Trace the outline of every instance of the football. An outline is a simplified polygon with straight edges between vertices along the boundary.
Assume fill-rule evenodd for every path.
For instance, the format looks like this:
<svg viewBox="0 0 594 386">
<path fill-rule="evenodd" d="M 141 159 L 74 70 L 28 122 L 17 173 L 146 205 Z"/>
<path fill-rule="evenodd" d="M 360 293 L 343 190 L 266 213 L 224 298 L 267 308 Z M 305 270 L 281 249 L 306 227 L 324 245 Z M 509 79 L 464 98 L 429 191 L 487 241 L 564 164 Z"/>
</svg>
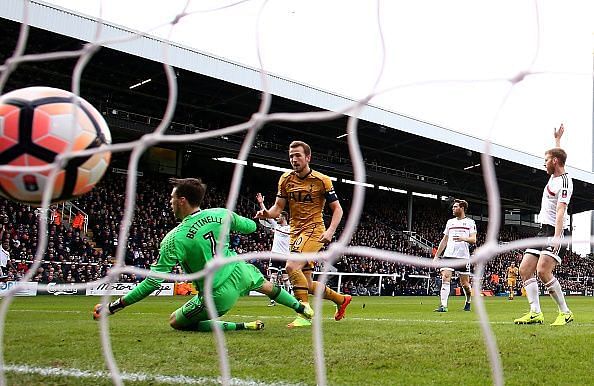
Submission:
<svg viewBox="0 0 594 386">
<path fill-rule="evenodd" d="M 41 166 L 53 163 L 57 155 L 62 153 L 97 148 L 111 143 L 111 134 L 107 124 L 101 115 L 90 103 L 65 90 L 47 87 L 29 87 L 12 91 L 0 97 L 0 165 L 7 165 L 23 167 Z M 89 156 L 71 158 L 59 171 L 52 187 L 51 203 L 67 201 L 90 191 L 102 177 L 108 166 L 111 158 L 111 152 L 102 152 Z M 41 205 L 43 191 L 47 184 L 50 171 L 32 171 L 24 169 L 17 171 L 0 170 L 0 194 L 8 199 L 36 206 Z"/>
</svg>

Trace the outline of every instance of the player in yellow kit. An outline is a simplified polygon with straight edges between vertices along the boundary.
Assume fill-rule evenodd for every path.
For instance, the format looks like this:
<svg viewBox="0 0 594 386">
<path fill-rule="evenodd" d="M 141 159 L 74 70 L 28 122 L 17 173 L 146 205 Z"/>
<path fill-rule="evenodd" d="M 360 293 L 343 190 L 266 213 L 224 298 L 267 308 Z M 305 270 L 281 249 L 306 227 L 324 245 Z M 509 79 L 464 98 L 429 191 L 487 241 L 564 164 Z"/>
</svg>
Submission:
<svg viewBox="0 0 594 386">
<path fill-rule="evenodd" d="M 513 301 L 514 297 L 514 294 L 516 286 L 517 278 L 519 274 L 519 269 L 516 267 L 515 262 L 512 261 L 510 266 L 507 269 L 506 274 L 506 278 L 507 284 L 509 291 L 509 295 L 508 299 Z"/>
<path fill-rule="evenodd" d="M 275 203 L 271 208 L 258 211 L 256 217 L 261 219 L 276 218 L 288 203 L 290 214 L 290 249 L 291 253 L 319 252 L 325 244 L 330 243 L 343 215 L 343 211 L 331 181 L 329 177 L 310 168 L 309 164 L 311 160 L 311 148 L 306 143 L 299 141 L 293 141 L 289 147 L 289 157 L 293 171 L 284 173 L 279 179 L 277 196 Z M 292 285 L 295 297 L 302 302 L 308 302 L 308 293 L 313 294 L 318 283 L 312 279 L 313 262 L 287 260 L 286 269 Z M 347 307 L 351 300 L 351 296 L 339 294 L 328 287 L 324 288 L 324 298 L 332 301 L 336 304 L 337 310 L 334 317 L 337 321 L 343 318 Z M 332 220 L 327 230 L 323 220 L 323 210 L 327 201 L 332 213 Z M 309 320 L 298 317 L 288 325 L 289 328 L 312 325 Z"/>
</svg>

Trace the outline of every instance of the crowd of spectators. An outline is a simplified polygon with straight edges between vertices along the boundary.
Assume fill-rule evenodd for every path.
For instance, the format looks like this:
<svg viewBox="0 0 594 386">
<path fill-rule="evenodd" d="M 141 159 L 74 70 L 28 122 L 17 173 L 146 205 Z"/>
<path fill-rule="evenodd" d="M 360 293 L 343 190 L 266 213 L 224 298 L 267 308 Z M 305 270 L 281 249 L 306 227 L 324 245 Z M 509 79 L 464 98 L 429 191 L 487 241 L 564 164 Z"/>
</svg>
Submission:
<svg viewBox="0 0 594 386">
<path fill-rule="evenodd" d="M 115 261 L 117 249 L 120 244 L 119 233 L 124 211 L 126 176 L 110 172 L 93 191 L 75 200 L 74 204 L 89 216 L 87 232 L 60 216 L 48 214 L 48 241 L 41 265 L 31 280 L 45 283 L 53 282 L 62 283 L 88 282 L 103 278 Z M 161 183 L 165 177 L 138 177 L 136 196 L 136 209 L 124 250 L 126 264 L 146 269 L 157 259 L 159 244 L 165 234 L 177 224 L 170 208 L 170 185 Z M 380 285 L 377 276 L 355 275 L 345 276 L 340 288 L 341 292 L 364 296 L 382 295 L 425 294 L 432 287 L 418 277 L 436 277 L 434 269 L 371 258 L 367 256 L 348 255 L 340 257 L 333 265 L 338 272 L 354 274 L 384 274 Z M 407 227 L 406 203 L 397 195 L 385 196 L 383 192 L 376 193 L 381 197 L 368 197 L 358 227 L 351 240 L 351 245 L 363 246 L 415 256 L 419 259 L 431 257 L 432 251 L 409 241 L 406 231 Z M 0 240 L 11 256 L 7 274 L 9 280 L 19 280 L 28 269 L 37 249 L 40 210 L 0 199 Z M 594 288 L 594 261 L 569 252 L 555 273 L 566 290 L 576 291 Z M 428 200 L 427 204 L 417 205 L 414 210 L 412 230 L 437 245 L 441 239 L 444 225 L 450 214 L 449 209 Z M 505 292 L 505 271 L 513 260 L 519 265 L 521 251 L 511 251 L 496 257 L 488 262 L 482 279 L 483 287 L 494 292 Z M 273 237 L 264 227 L 259 227 L 257 232 L 249 236 L 231 235 L 231 245 L 239 252 L 270 251 Z M 225 206 L 226 200 L 225 185 L 210 182 L 203 208 Z M 256 208 L 251 192 L 243 191 L 235 211 L 252 218 Z M 536 233 L 506 227 L 498 234 L 501 242 L 532 236 Z M 485 224 L 479 222 L 479 245 L 485 240 Z M 268 260 L 253 261 L 263 272 L 267 272 Z M 122 275 L 120 281 L 137 281 L 142 279 L 133 275 Z M 349 200 L 347 196 L 343 205 L 348 216 Z M 330 285 L 339 285 L 334 275 Z"/>
</svg>

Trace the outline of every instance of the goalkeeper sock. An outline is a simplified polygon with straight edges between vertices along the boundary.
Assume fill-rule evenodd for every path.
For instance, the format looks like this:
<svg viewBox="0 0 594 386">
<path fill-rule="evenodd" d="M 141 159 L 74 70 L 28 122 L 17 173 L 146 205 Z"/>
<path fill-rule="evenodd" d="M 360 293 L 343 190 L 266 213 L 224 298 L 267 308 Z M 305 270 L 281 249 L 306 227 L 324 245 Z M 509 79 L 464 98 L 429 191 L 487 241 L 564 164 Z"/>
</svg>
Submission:
<svg viewBox="0 0 594 386">
<path fill-rule="evenodd" d="M 112 302 L 108 305 L 108 309 L 111 314 L 113 314 L 118 311 L 124 308 L 126 305 L 123 300 L 121 296 L 120 298 L 119 298 Z"/>
<path fill-rule="evenodd" d="M 271 300 L 275 301 L 279 303 L 296 311 L 299 311 L 302 306 L 297 299 L 290 294 L 285 290 L 281 288 L 274 284 L 273 289 L 273 295 L 270 296 Z"/>
<path fill-rule="evenodd" d="M 289 278 L 292 284 L 295 297 L 300 301 L 304 302 L 308 302 L 308 287 L 307 280 L 305 276 L 301 270 L 296 270 L 290 273 Z"/>
<path fill-rule="evenodd" d="M 241 330 L 245 329 L 244 323 L 238 323 L 222 321 L 215 321 L 208 320 L 206 321 L 201 321 L 194 325 L 192 329 L 197 331 L 204 332 L 209 332 L 213 330 L 213 326 L 215 323 L 219 325 L 223 331 L 230 331 Z"/>
</svg>

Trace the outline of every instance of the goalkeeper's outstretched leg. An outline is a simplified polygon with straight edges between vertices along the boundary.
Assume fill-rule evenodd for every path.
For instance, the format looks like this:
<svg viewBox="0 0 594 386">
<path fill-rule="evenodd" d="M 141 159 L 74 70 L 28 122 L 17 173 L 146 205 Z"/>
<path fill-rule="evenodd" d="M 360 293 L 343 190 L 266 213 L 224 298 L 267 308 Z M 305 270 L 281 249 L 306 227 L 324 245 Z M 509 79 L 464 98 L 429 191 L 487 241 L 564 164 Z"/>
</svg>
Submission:
<svg viewBox="0 0 594 386">
<path fill-rule="evenodd" d="M 240 296 L 254 290 L 266 295 L 271 299 L 297 312 L 299 316 L 308 320 L 313 317 L 313 310 L 308 304 L 304 304 L 298 301 L 285 290 L 264 279 L 259 270 L 250 264 L 241 265 L 243 272 L 239 272 L 213 294 L 213 298 L 218 316 L 223 316 L 234 306 Z M 175 329 L 181 330 L 204 331 L 212 331 L 214 322 L 209 318 L 204 299 L 201 295 L 196 295 L 173 313 L 170 317 L 170 326 Z M 226 321 L 215 322 L 226 331 L 243 330 L 241 329 L 258 330 L 263 329 L 264 325 L 260 320 L 248 323 L 238 323 Z"/>
</svg>

